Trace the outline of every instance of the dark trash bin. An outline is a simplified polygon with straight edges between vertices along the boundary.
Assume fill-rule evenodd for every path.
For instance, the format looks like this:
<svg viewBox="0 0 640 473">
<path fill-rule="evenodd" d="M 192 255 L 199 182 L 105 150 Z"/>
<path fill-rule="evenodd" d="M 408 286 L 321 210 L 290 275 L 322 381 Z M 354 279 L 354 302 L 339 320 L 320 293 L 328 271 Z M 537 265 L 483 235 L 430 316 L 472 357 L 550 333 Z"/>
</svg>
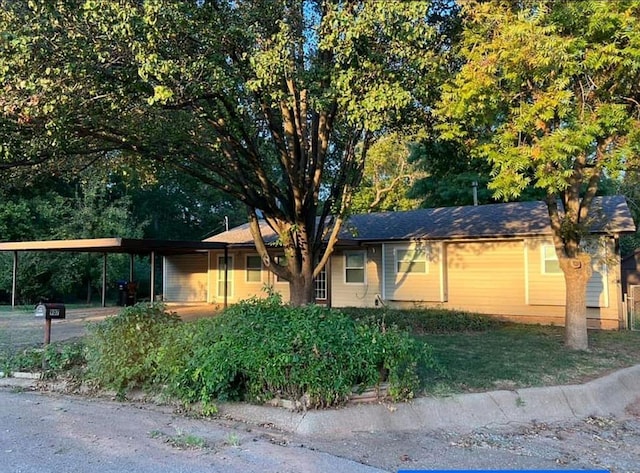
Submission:
<svg viewBox="0 0 640 473">
<path fill-rule="evenodd" d="M 136 304 L 137 300 L 137 283 L 130 280 L 127 284 L 126 302 L 125 305 L 127 306 L 131 306 Z"/>
<path fill-rule="evenodd" d="M 118 292 L 118 296 L 117 305 L 120 306 L 124 306 L 126 305 L 127 297 L 127 281 L 122 280 L 117 282 Z"/>
</svg>

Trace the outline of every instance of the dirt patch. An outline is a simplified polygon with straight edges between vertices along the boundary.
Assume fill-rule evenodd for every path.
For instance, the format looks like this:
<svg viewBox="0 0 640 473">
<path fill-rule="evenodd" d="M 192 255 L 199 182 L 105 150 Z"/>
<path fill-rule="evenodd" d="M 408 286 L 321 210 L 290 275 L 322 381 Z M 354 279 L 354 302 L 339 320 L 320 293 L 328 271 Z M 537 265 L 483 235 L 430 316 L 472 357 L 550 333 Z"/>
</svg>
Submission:
<svg viewBox="0 0 640 473">
<path fill-rule="evenodd" d="M 402 469 L 568 469 L 604 469 L 612 473 L 640 473 L 640 420 L 637 416 L 623 419 L 590 417 L 582 421 L 567 423 L 540 423 L 516 426 L 500 429 L 480 429 L 467 434 L 443 431 L 431 432 L 401 432 L 387 434 L 360 432 L 348 437 L 325 440 L 313 439 L 307 446 L 390 471 Z"/>
</svg>

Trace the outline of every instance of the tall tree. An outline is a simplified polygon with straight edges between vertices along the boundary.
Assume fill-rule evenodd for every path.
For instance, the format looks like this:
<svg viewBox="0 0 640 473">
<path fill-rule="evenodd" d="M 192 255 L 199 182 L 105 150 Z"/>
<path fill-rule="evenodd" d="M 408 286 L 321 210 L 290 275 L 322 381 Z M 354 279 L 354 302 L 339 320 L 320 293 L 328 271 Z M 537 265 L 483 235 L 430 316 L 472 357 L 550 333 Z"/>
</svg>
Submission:
<svg viewBox="0 0 640 473">
<path fill-rule="evenodd" d="M 444 89 L 439 112 L 445 123 L 442 128 L 444 138 L 463 140 L 493 166 L 491 187 L 498 198 L 515 198 L 531 185 L 545 192 L 556 251 L 566 282 L 565 342 L 572 349 L 588 348 L 586 309 L 586 286 L 591 274 L 591 257 L 581 247 L 590 225 L 589 215 L 602 175 L 618 172 L 633 154 L 640 132 L 640 2 L 635 0 L 578 2 L 535 1 L 523 2 L 467 0 L 463 2 L 465 29 L 459 52 L 465 62 L 459 73 Z"/>
<path fill-rule="evenodd" d="M 428 25 L 429 3 L 421 1 L 309 0 L 155 0 L 114 2 L 105 0 L 58 0 L 50 2 L 3 0 L 0 15 L 0 81 L 2 85 L 0 131 L 5 137 L 0 167 L 66 162 L 70 154 L 85 162 L 98 151 L 123 149 L 184 171 L 238 199 L 246 206 L 255 242 L 265 264 L 280 277 L 290 282 L 292 304 L 303 304 L 313 299 L 313 279 L 330 255 L 352 193 L 362 174 L 363 158 L 375 134 L 403 119 L 417 102 L 411 91 L 429 75 L 434 61 L 434 30 Z M 286 255 L 286 267 L 271 260 L 260 231 L 259 213 L 276 232 Z"/>
</svg>

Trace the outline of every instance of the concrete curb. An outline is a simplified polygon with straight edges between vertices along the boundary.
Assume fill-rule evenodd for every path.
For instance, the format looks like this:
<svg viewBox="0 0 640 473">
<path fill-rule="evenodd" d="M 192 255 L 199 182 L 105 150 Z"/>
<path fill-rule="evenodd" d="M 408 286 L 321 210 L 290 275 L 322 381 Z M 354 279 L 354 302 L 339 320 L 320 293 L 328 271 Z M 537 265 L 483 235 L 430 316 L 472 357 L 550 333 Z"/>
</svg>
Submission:
<svg viewBox="0 0 640 473">
<path fill-rule="evenodd" d="M 282 430 L 303 435 L 347 435 L 356 431 L 374 432 L 448 429 L 454 431 L 469 431 L 482 427 L 496 427 L 502 425 L 538 422 L 551 422 L 580 419 L 590 416 L 624 416 L 626 407 L 640 398 L 640 364 L 581 385 L 575 385 L 529 388 L 513 391 L 498 391 L 460 395 L 448 398 L 419 398 L 410 403 L 347 406 L 343 409 L 294 412 L 272 407 L 237 404 L 223 404 L 219 406 L 221 415 L 246 422 L 273 426 Z"/>
<path fill-rule="evenodd" d="M 281 430 L 302 435 L 345 436 L 353 432 L 430 431 L 444 429 L 460 432 L 466 432 L 483 427 L 495 427 L 536 422 L 554 422 L 581 419 L 591 416 L 624 416 L 629 405 L 640 400 L 640 364 L 610 374 L 584 384 L 520 389 L 513 391 L 504 390 L 460 395 L 444 398 L 420 398 L 408 403 L 390 404 L 365 404 L 349 406 L 339 409 L 296 412 L 282 408 L 235 403 L 219 404 L 219 412 L 221 416 L 253 424 L 272 426 Z M 0 387 L 12 387 L 27 388 L 35 386 L 38 381 L 32 378 L 0 378 Z"/>
</svg>

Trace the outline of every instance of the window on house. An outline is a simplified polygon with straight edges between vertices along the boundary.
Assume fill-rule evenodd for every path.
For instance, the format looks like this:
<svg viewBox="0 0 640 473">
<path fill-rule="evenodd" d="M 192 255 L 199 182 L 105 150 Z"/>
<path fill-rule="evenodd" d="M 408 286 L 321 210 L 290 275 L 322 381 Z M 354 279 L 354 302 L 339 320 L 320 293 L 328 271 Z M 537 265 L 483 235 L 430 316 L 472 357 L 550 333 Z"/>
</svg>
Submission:
<svg viewBox="0 0 640 473">
<path fill-rule="evenodd" d="M 327 276 L 326 265 L 320 272 L 314 281 L 315 285 L 315 297 L 316 301 L 326 301 L 328 295 L 327 280 Z"/>
<path fill-rule="evenodd" d="M 427 253 L 426 249 L 419 248 L 415 249 L 396 249 L 395 251 L 396 273 L 427 273 L 428 269 Z"/>
<path fill-rule="evenodd" d="M 349 252 L 345 253 L 345 283 L 359 283 L 361 284 L 365 282 L 365 252 L 361 251 L 356 252 Z"/>
<path fill-rule="evenodd" d="M 554 245 L 542 245 L 542 270 L 544 274 L 559 274 L 562 272 L 559 263 L 555 249 Z"/>
<path fill-rule="evenodd" d="M 248 255 L 246 258 L 246 282 L 261 282 L 262 278 L 262 263 L 261 259 L 259 255 Z"/>
</svg>

